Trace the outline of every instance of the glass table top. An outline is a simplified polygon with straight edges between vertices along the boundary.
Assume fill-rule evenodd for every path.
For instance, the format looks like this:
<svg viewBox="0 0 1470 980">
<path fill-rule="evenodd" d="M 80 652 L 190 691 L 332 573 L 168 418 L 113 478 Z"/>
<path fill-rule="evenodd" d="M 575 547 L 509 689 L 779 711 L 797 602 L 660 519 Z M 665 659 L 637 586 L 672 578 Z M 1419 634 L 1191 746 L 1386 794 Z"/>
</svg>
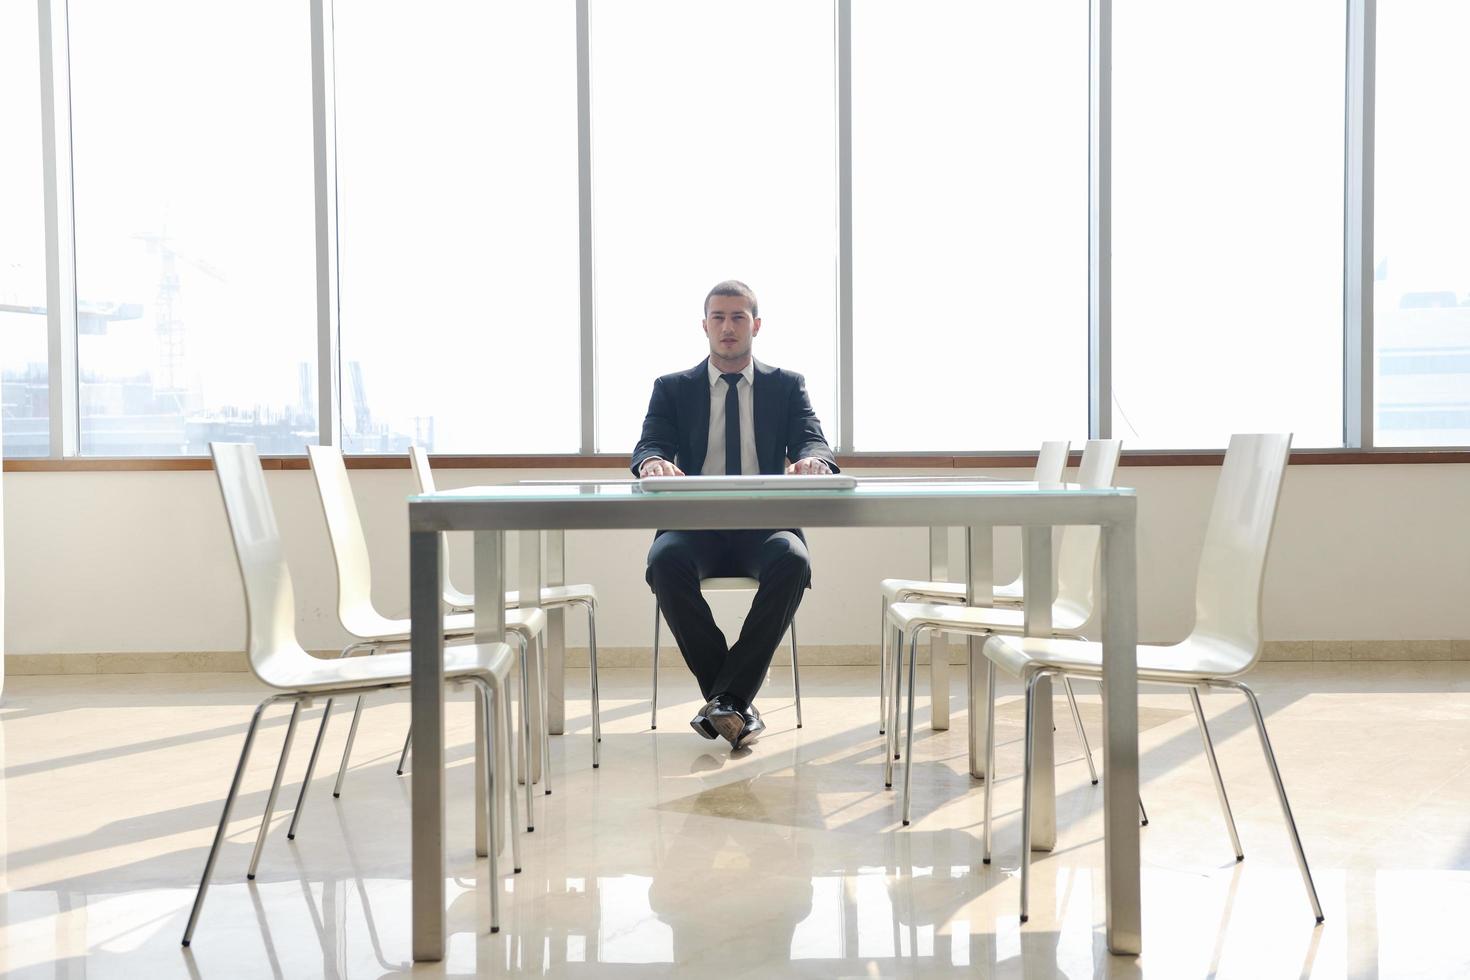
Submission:
<svg viewBox="0 0 1470 980">
<path fill-rule="evenodd" d="M 1045 496 L 1068 495 L 1096 497 L 1134 496 L 1132 487 L 1084 488 L 1078 484 L 967 478 L 880 477 L 859 479 L 855 489 L 810 489 L 704 490 L 644 492 L 636 480 L 536 481 L 466 487 L 410 497 L 409 503 L 543 501 L 550 502 L 589 498 L 603 501 L 644 499 L 659 500 L 741 500 L 803 497 L 839 499 L 904 499 L 991 496 Z M 801 478 L 792 477 L 793 485 Z"/>
</svg>

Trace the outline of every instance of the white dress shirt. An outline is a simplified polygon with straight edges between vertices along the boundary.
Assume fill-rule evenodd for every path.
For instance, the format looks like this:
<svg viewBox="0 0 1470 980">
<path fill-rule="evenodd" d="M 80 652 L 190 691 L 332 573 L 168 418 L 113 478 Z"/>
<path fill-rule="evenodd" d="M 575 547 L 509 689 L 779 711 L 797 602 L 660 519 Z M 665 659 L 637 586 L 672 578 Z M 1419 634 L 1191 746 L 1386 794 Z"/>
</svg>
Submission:
<svg viewBox="0 0 1470 980">
<path fill-rule="evenodd" d="M 725 407 L 728 390 L 721 373 L 710 360 L 706 362 L 710 384 L 710 415 L 707 450 L 702 470 L 704 475 L 725 475 Z M 753 360 L 740 372 L 742 379 L 737 385 L 737 396 L 739 408 L 741 444 L 740 450 L 742 474 L 760 474 L 754 434 L 753 395 Z"/>
</svg>

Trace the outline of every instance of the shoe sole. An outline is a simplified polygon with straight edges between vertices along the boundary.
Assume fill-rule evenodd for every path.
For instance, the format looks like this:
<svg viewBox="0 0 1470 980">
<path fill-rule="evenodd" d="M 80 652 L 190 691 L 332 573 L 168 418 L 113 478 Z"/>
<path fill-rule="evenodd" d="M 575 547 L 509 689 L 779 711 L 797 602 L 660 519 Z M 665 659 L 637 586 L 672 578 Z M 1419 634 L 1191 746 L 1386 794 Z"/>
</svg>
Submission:
<svg viewBox="0 0 1470 980">
<path fill-rule="evenodd" d="M 738 747 L 739 740 L 744 726 L 743 720 L 739 714 L 734 712 L 728 712 L 707 720 L 715 729 L 719 735 L 727 739 L 734 747 Z"/>
<path fill-rule="evenodd" d="M 765 726 L 763 722 L 757 721 L 754 725 L 747 727 L 743 727 L 741 732 L 737 737 L 732 744 L 732 750 L 736 750 L 756 741 L 761 733 L 765 730 Z"/>
<path fill-rule="evenodd" d="M 719 735 L 715 728 L 708 718 L 703 715 L 699 715 L 692 719 L 689 724 L 693 730 L 707 740 L 715 740 Z"/>
</svg>

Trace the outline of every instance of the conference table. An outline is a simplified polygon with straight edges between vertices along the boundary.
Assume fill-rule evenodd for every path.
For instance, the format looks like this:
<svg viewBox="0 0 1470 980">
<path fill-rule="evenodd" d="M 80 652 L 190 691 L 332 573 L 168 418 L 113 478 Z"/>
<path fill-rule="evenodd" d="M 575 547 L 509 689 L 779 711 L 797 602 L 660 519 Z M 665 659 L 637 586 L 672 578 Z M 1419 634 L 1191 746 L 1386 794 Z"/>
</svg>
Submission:
<svg viewBox="0 0 1470 980">
<path fill-rule="evenodd" d="M 754 527 L 929 527 L 934 549 L 950 527 L 963 529 L 965 544 L 960 563 L 970 603 L 989 606 L 993 595 L 993 528 L 1004 525 L 1022 528 L 1026 634 L 1049 634 L 1054 589 L 1052 528 L 1085 524 L 1100 527 L 1100 605 L 1103 654 L 1103 803 L 1106 942 L 1114 954 L 1141 953 L 1138 801 L 1136 495 L 1131 489 L 977 479 L 860 478 L 856 489 L 643 492 L 635 481 L 542 481 L 447 490 L 409 498 L 413 763 L 411 797 L 412 947 L 415 961 L 442 961 L 445 949 L 445 691 L 442 619 L 443 531 L 473 531 L 476 642 L 504 641 L 504 605 L 498 600 L 479 605 L 479 597 L 501 597 L 511 585 L 519 590 L 521 608 L 534 607 L 547 580 L 561 581 L 561 533 L 571 530 L 642 529 L 734 529 Z M 1035 745 L 1032 849 L 1050 851 L 1057 840 L 1053 741 L 1043 733 Z M 982 638 L 969 639 L 975 683 L 970 684 L 970 769 L 977 778 L 986 777 L 977 743 L 989 697 L 976 691 L 986 673 L 975 669 Z M 931 689 L 936 727 L 947 725 L 948 689 L 944 664 L 932 667 Z M 1052 700 L 1049 679 L 1037 686 L 1035 732 L 1051 733 Z M 552 710 L 560 714 L 561 656 L 552 656 L 548 685 Z M 508 531 L 520 533 L 513 575 L 504 568 Z M 487 847 L 482 819 L 476 822 L 478 850 Z M 553 538 L 549 561 L 543 561 L 542 534 Z M 557 622 L 550 643 L 560 645 L 564 635 Z M 540 712 L 540 695 L 532 697 L 532 712 Z M 616 755 L 606 754 L 604 761 L 616 767 Z"/>
</svg>

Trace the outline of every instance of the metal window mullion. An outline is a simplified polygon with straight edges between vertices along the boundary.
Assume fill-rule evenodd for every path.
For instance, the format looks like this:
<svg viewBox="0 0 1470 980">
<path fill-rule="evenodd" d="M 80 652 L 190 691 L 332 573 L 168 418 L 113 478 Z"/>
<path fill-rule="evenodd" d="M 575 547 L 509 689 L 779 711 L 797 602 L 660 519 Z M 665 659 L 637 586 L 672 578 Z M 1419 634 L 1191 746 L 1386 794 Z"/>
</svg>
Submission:
<svg viewBox="0 0 1470 980">
<path fill-rule="evenodd" d="M 1111 113 L 1112 107 L 1111 64 L 1112 40 L 1112 0 L 1091 0 L 1089 43 L 1089 284 L 1088 339 L 1089 350 L 1088 421 L 1089 437 L 1101 439 L 1111 438 L 1112 426 L 1111 237 Z"/>
<path fill-rule="evenodd" d="M 597 445 L 597 375 L 593 249 L 589 0 L 576 0 L 577 105 L 579 236 L 580 352 L 580 445 L 582 454 L 595 454 Z"/>
<path fill-rule="evenodd" d="M 69 14 L 67 0 L 38 0 L 38 41 L 40 48 L 40 91 L 41 99 L 48 345 L 50 457 L 73 457 L 79 453 L 79 377 L 77 351 L 77 307 L 69 39 Z"/>
<path fill-rule="evenodd" d="M 837 262 L 837 362 L 839 414 L 836 436 L 838 452 L 851 453 L 856 445 L 854 428 L 853 231 L 852 187 L 852 85 L 851 0 L 836 0 L 836 91 L 838 249 Z"/>
<path fill-rule="evenodd" d="M 1344 445 L 1349 448 L 1372 448 L 1374 442 L 1374 325 L 1373 321 L 1374 115 L 1376 0 L 1349 0 L 1347 7 L 1347 30 L 1345 114 L 1343 311 L 1344 327 L 1343 387 Z"/>
<path fill-rule="evenodd" d="M 337 206 L 333 0 L 311 0 L 312 103 L 315 221 L 317 342 L 318 356 L 318 420 L 320 445 L 342 445 L 339 340 L 339 284 Z"/>
</svg>

